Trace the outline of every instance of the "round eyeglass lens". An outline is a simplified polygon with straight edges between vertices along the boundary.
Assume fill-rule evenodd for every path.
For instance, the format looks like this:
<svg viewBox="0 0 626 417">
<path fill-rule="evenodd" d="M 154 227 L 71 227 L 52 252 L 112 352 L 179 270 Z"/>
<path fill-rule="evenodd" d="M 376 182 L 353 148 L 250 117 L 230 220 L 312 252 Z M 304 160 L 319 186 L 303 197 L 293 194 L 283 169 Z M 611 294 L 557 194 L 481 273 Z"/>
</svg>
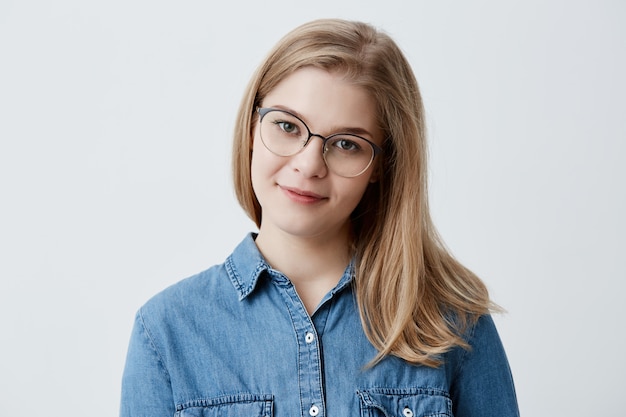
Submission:
<svg viewBox="0 0 626 417">
<path fill-rule="evenodd" d="M 296 117 L 286 112 L 275 110 L 271 110 L 264 115 L 261 121 L 261 138 L 266 148 L 276 155 L 283 156 L 290 156 L 296 154 L 304 147 L 309 135 L 308 129 L 304 123 Z"/>
<path fill-rule="evenodd" d="M 347 177 L 351 177 L 359 175 L 365 171 L 370 165 L 374 157 L 374 150 L 369 142 L 362 138 L 354 135 L 344 134 L 337 134 L 329 137 L 326 142 L 324 150 L 324 158 L 328 167 L 334 172 L 339 175 Z"/>
</svg>

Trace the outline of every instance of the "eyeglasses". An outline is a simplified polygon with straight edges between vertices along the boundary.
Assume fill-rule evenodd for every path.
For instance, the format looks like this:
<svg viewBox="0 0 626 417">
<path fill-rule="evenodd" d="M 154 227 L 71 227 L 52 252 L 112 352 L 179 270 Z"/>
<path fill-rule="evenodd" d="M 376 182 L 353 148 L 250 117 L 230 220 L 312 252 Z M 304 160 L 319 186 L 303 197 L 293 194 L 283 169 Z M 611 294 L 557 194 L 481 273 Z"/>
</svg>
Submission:
<svg viewBox="0 0 626 417">
<path fill-rule="evenodd" d="M 260 137 L 265 147 L 271 152 L 279 156 L 291 156 L 296 154 L 306 147 L 312 137 L 317 137 L 323 140 L 322 155 L 329 170 L 342 177 L 355 177 L 366 171 L 372 163 L 376 155 L 382 152 L 381 148 L 374 143 L 360 136 L 348 133 L 337 133 L 326 137 L 311 132 L 307 125 L 298 117 L 287 111 L 274 108 L 256 108 L 260 118 Z"/>
</svg>

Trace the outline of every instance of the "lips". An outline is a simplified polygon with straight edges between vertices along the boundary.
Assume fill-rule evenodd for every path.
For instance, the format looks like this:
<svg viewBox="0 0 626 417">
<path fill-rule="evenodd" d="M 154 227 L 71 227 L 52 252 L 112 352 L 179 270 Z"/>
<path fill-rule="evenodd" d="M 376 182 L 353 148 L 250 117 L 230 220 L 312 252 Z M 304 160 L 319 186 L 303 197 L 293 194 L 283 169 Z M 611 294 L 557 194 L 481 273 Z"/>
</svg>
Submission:
<svg viewBox="0 0 626 417">
<path fill-rule="evenodd" d="M 295 187 L 279 186 L 282 191 L 293 201 L 304 204 L 311 204 L 319 202 L 327 198 L 314 192 L 313 192 L 296 188 Z"/>
</svg>

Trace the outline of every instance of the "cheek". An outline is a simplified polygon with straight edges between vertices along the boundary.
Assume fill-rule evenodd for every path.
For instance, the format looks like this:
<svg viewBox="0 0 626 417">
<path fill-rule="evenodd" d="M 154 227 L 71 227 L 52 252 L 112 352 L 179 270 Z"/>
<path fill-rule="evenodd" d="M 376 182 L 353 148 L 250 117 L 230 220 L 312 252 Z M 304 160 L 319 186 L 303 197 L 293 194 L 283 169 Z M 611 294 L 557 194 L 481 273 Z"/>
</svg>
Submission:
<svg viewBox="0 0 626 417">
<path fill-rule="evenodd" d="M 250 171 L 251 179 L 254 191 L 257 192 L 258 185 L 260 178 L 262 175 L 262 167 L 263 165 L 260 160 L 262 157 L 261 152 L 255 147 L 256 141 L 253 144 L 252 151 L 251 164 Z"/>
<path fill-rule="evenodd" d="M 369 179 L 367 177 L 357 183 L 353 182 L 345 184 L 342 187 L 345 198 L 345 202 L 353 209 L 358 205 L 364 195 L 367 188 L 370 184 Z"/>
<path fill-rule="evenodd" d="M 255 139 L 258 135 L 258 125 L 252 128 L 252 131 L 249 137 L 249 141 L 250 149 L 252 150 L 254 147 Z"/>
<path fill-rule="evenodd" d="M 359 203 L 365 194 L 368 188 L 378 181 L 378 164 L 372 166 L 364 173 L 360 176 L 353 179 L 358 181 L 352 183 L 351 187 L 355 195 L 354 199 L 355 198 Z"/>
<path fill-rule="evenodd" d="M 251 178 L 254 191 L 258 193 L 260 187 L 263 181 L 270 178 L 279 168 L 275 157 L 266 149 L 257 134 L 253 138 L 251 164 Z"/>
<path fill-rule="evenodd" d="M 261 142 L 259 135 L 258 128 L 255 127 L 252 131 L 252 132 L 249 138 L 250 144 L 250 148 L 254 155 L 254 152 L 258 150 L 259 149 L 257 149 L 259 145 L 262 145 Z"/>
<path fill-rule="evenodd" d="M 253 133 L 250 138 L 251 143 L 252 159 L 254 161 L 256 157 L 257 161 L 264 153 L 265 148 L 259 135 L 257 130 L 255 129 Z"/>
</svg>

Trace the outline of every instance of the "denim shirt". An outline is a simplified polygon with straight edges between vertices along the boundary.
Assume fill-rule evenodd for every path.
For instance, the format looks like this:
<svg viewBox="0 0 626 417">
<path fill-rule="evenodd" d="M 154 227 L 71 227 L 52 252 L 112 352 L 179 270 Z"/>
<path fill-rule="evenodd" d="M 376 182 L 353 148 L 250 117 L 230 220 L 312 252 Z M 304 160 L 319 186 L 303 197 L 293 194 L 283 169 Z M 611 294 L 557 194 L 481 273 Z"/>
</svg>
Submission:
<svg viewBox="0 0 626 417">
<path fill-rule="evenodd" d="M 254 244 L 254 234 L 249 234 L 224 263 L 173 285 L 150 300 L 138 311 L 130 342 L 122 383 L 121 416 L 236 417 L 293 417 L 297 416 L 366 417 L 432 417 L 436 416 L 477 417 L 506 417 L 519 416 L 513 382 L 505 354 L 491 316 L 482 316 L 466 336 L 472 350 L 456 348 L 443 355 L 444 364 L 437 368 L 413 365 L 390 355 L 373 367 L 366 367 L 378 352 L 365 336 L 352 290 L 353 266 L 348 267 L 336 287 L 326 295 L 312 316 L 308 314 L 293 285 L 288 278 L 268 265 Z"/>
</svg>

